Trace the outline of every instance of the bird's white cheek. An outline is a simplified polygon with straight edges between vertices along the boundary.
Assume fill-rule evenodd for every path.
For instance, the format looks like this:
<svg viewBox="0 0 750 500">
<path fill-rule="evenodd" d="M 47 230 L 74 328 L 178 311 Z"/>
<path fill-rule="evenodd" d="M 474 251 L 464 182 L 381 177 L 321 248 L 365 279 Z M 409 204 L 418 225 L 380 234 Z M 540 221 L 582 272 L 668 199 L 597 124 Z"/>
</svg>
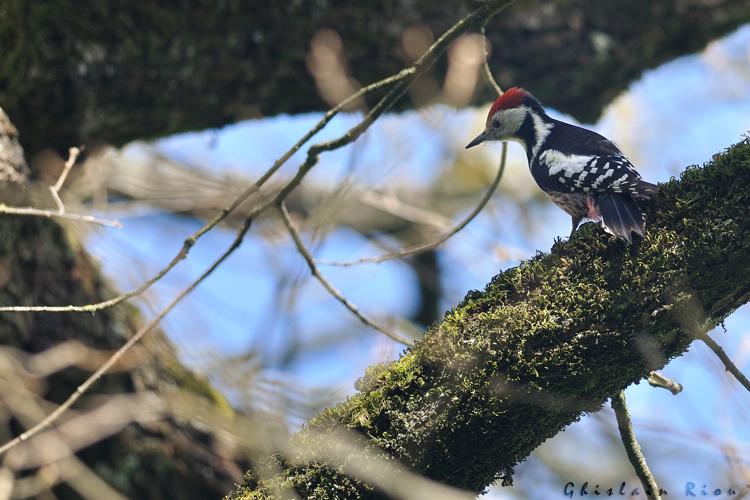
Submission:
<svg viewBox="0 0 750 500">
<path fill-rule="evenodd" d="M 502 129 L 503 135 L 508 136 L 517 134 L 521 127 L 527 115 L 527 109 L 523 106 L 521 107 L 507 110 L 503 115 L 502 124 Z"/>
</svg>

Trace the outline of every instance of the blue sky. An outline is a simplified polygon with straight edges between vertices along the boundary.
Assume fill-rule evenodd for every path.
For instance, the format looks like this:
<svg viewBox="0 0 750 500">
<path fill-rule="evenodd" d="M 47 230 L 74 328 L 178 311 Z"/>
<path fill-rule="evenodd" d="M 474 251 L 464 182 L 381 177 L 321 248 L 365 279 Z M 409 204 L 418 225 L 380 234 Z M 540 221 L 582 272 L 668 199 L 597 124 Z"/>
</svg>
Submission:
<svg viewBox="0 0 750 500">
<path fill-rule="evenodd" d="M 313 280 L 283 232 L 260 235 L 254 229 L 241 249 L 165 320 L 164 327 L 186 362 L 209 375 L 217 357 L 239 355 L 253 348 L 261 363 L 260 378 L 286 383 L 303 396 L 325 388 L 317 404 L 332 403 L 353 392 L 353 383 L 370 363 L 395 358 L 402 349 L 378 333 L 363 328 Z M 665 181 L 691 164 L 702 163 L 750 130 L 750 26 L 746 26 L 696 55 L 681 58 L 646 73 L 612 103 L 593 128 L 616 141 L 650 181 Z M 694 344 L 688 353 L 670 363 L 663 373 L 680 381 L 686 388 L 678 397 L 642 383 L 627 390 L 635 425 L 653 469 L 674 491 L 683 488 L 685 481 L 722 483 L 733 466 L 720 451 L 732 443 L 745 468 L 750 460 L 750 401 L 704 345 Z M 428 186 L 457 163 L 491 178 L 500 149 L 494 145 L 466 152 L 461 148 L 481 129 L 487 106 L 459 110 L 438 106 L 428 109 L 384 116 L 355 145 L 325 155 L 305 182 L 333 187 L 350 174 L 358 183 L 376 188 Z M 440 257 L 446 285 L 444 309 L 459 301 L 469 289 L 482 289 L 493 275 L 550 246 L 555 237 L 568 235 L 569 217 L 549 203 L 540 202 L 521 147 L 511 143 L 509 164 L 500 189 L 482 215 L 447 243 Z M 317 113 L 241 122 L 221 129 L 173 136 L 152 144 L 162 153 L 201 169 L 257 176 L 320 118 Z M 487 497 L 515 498 L 542 491 L 550 498 L 562 498 L 562 479 L 540 465 L 556 457 L 579 472 L 574 481 L 633 477 L 623 453 L 610 453 L 614 415 L 608 409 L 586 417 L 544 445 L 531 460 L 519 466 L 515 488 L 495 489 Z M 151 215 L 124 219 L 122 230 L 99 230 L 90 234 L 87 245 L 120 289 L 133 288 L 166 263 L 201 222 L 167 215 Z M 408 267 L 397 261 L 346 268 L 322 267 L 327 277 L 368 314 L 383 321 L 409 315 L 418 300 Z M 148 313 L 166 302 L 203 269 L 233 239 L 233 231 L 216 229 L 199 242 L 185 261 L 138 302 Z M 381 251 L 350 230 L 342 229 L 325 234 L 305 236 L 319 259 L 346 260 L 377 254 Z M 746 372 L 750 371 L 749 310 L 745 306 L 726 321 L 727 332 L 713 335 Z M 315 140 L 325 140 L 341 134 L 359 119 L 359 115 L 339 115 Z M 286 363 L 285 354 L 292 339 L 321 344 L 294 362 Z M 287 177 L 304 158 L 299 152 L 278 175 Z M 138 155 L 144 145 L 128 145 L 127 154 Z M 295 297 L 288 295 L 289 284 L 301 284 Z M 302 423 L 305 412 L 289 420 L 292 427 Z M 473 205 L 467 202 L 465 210 L 452 216 L 458 222 Z M 276 307 L 289 306 L 281 318 Z"/>
</svg>

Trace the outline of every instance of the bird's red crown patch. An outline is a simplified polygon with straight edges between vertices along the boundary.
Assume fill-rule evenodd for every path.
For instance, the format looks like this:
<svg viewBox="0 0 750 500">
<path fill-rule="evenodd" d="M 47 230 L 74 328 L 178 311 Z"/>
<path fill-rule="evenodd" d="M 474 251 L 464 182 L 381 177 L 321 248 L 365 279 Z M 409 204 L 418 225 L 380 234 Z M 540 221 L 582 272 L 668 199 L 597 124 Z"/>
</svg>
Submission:
<svg viewBox="0 0 750 500">
<path fill-rule="evenodd" d="M 495 101 L 490 109 L 487 120 L 489 121 L 492 116 L 499 110 L 513 108 L 519 106 L 529 94 L 523 89 L 519 87 L 511 87 L 495 100 Z"/>
</svg>

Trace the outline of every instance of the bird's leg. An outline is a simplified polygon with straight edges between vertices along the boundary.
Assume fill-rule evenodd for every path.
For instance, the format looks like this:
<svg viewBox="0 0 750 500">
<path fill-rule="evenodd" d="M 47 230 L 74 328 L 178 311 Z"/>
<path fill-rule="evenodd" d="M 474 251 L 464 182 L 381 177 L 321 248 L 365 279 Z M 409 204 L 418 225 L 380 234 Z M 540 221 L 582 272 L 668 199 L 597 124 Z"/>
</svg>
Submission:
<svg viewBox="0 0 750 500">
<path fill-rule="evenodd" d="M 573 215 L 572 218 L 572 229 L 570 234 L 569 237 L 570 238 L 572 237 L 583 218 L 583 217 Z"/>
</svg>

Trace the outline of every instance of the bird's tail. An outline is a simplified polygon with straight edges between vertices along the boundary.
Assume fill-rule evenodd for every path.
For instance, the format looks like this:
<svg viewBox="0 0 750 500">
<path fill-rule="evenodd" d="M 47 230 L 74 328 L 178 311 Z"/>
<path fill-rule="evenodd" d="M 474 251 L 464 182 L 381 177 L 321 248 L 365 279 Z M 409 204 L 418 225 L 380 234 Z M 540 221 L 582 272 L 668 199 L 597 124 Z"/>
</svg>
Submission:
<svg viewBox="0 0 750 500">
<path fill-rule="evenodd" d="M 645 227 L 645 222 L 644 215 L 632 197 L 628 194 L 621 193 L 606 192 L 598 194 L 598 202 L 603 224 L 606 230 L 616 236 L 628 242 L 632 242 L 632 233 L 634 232 L 643 238 Z"/>
</svg>

